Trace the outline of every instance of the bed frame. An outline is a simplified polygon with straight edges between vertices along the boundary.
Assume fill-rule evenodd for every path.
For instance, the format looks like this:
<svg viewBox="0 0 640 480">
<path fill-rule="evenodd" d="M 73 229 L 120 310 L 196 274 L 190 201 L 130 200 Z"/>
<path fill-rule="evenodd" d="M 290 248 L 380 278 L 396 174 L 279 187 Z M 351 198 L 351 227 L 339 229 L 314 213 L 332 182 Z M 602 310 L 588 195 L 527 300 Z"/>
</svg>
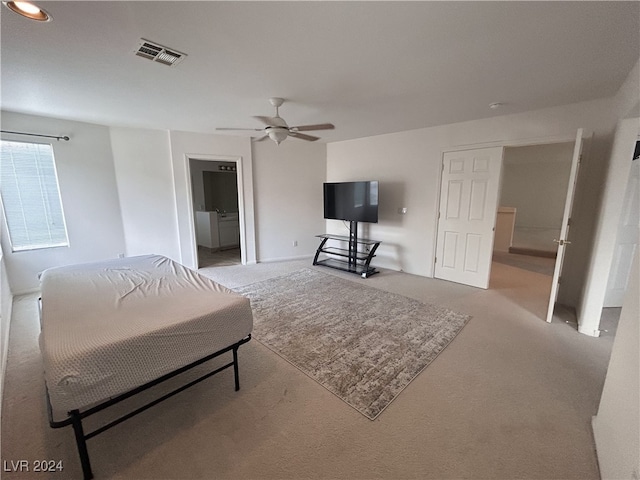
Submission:
<svg viewBox="0 0 640 480">
<path fill-rule="evenodd" d="M 251 333 L 236 343 L 140 386 L 122 394 L 82 411 L 77 409 L 69 411 L 66 419 L 59 421 L 53 420 L 53 412 L 48 391 L 45 387 L 49 422 L 51 428 L 60 428 L 72 424 L 83 473 L 83 479 L 88 480 L 93 477 L 86 441 L 159 403 L 184 390 L 230 367 L 234 367 L 235 390 L 238 391 L 240 387 L 239 383 L 238 360 L 237 351 L 241 345 L 251 340 Z M 229 351 L 233 352 L 233 361 L 218 368 L 124 415 L 93 431 L 85 434 L 83 429 L 82 420 L 109 407 L 202 364 Z"/>
</svg>

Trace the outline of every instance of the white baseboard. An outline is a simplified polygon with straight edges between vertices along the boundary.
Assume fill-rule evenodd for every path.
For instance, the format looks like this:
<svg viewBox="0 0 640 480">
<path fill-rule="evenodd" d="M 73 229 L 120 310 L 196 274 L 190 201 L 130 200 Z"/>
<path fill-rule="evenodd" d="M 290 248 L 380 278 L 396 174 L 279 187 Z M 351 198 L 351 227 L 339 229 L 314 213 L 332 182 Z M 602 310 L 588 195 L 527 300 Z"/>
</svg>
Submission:
<svg viewBox="0 0 640 480">
<path fill-rule="evenodd" d="M 270 263 L 299 260 L 310 259 L 311 259 L 315 256 L 313 255 L 300 255 L 302 256 L 285 257 L 281 257 L 269 259 L 260 259 L 255 263 Z"/>
<path fill-rule="evenodd" d="M 594 337 L 599 337 L 600 335 L 600 330 L 598 329 L 594 330 L 591 328 L 584 328 L 580 325 L 578 329 L 579 333 Z"/>
</svg>

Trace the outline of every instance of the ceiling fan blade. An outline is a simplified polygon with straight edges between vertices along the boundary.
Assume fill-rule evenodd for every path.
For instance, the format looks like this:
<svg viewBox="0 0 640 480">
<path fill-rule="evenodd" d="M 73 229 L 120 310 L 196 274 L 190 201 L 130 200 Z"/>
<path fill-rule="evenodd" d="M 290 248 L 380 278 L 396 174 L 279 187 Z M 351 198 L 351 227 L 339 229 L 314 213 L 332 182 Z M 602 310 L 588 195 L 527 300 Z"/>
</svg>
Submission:
<svg viewBox="0 0 640 480">
<path fill-rule="evenodd" d="M 257 129 L 239 128 L 215 128 L 215 130 L 220 131 L 263 131 L 263 129 Z"/>
<path fill-rule="evenodd" d="M 277 116 L 273 117 L 261 116 L 254 116 L 253 118 L 257 119 L 263 123 L 268 127 L 277 127 L 288 128 L 286 121 L 281 117 Z"/>
<path fill-rule="evenodd" d="M 268 126 L 274 125 L 274 123 L 272 117 L 266 116 L 254 116 L 251 118 L 254 118 L 258 120 L 264 124 Z"/>
<path fill-rule="evenodd" d="M 329 123 L 328 123 L 323 124 L 306 125 L 291 127 L 291 128 L 297 131 L 307 131 L 322 130 L 326 130 L 335 129 L 334 125 Z"/>
<path fill-rule="evenodd" d="M 289 135 L 294 137 L 297 138 L 308 141 L 315 141 L 319 139 L 319 137 L 303 134 L 295 132 L 289 132 Z"/>
</svg>

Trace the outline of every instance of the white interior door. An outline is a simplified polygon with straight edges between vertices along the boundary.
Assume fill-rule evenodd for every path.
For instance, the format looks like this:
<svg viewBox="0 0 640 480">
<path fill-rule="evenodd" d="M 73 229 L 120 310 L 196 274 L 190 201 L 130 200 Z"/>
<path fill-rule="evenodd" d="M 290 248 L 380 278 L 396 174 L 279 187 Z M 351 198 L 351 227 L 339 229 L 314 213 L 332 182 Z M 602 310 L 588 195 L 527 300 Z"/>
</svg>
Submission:
<svg viewBox="0 0 640 480">
<path fill-rule="evenodd" d="M 559 239 L 553 239 L 558 245 L 557 254 L 552 281 L 550 297 L 546 319 L 547 323 L 552 321 L 555 303 L 557 298 L 560 279 L 566 246 L 571 243 L 568 239 L 571 214 L 575 191 L 575 187 L 582 149 L 582 140 L 583 130 L 579 129 L 577 133 L 573 154 L 571 167 L 564 210 L 563 217 Z"/>
<path fill-rule="evenodd" d="M 503 152 L 503 146 L 444 153 L 442 174 L 434 277 L 482 288 L 488 288 L 491 264 Z"/>
<path fill-rule="evenodd" d="M 627 186 L 616 239 L 616 244 L 603 307 L 621 307 L 629 278 L 633 257 L 638 244 L 640 227 L 640 158 L 633 161 Z"/>
</svg>

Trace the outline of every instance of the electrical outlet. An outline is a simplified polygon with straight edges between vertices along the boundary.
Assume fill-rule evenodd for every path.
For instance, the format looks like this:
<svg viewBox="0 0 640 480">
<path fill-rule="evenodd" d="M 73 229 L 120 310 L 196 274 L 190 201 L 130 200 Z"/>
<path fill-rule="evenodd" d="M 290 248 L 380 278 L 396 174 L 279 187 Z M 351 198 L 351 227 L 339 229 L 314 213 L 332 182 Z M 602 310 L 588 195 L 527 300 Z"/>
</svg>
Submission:
<svg viewBox="0 0 640 480">
<path fill-rule="evenodd" d="M 118 256 L 118 258 L 124 258 L 125 256 L 125 254 L 123 253 L 119 253 Z"/>
<path fill-rule="evenodd" d="M 297 240 L 293 240 L 292 245 L 294 246 L 292 247 L 297 247 L 298 245 L 298 244 Z"/>
</svg>

